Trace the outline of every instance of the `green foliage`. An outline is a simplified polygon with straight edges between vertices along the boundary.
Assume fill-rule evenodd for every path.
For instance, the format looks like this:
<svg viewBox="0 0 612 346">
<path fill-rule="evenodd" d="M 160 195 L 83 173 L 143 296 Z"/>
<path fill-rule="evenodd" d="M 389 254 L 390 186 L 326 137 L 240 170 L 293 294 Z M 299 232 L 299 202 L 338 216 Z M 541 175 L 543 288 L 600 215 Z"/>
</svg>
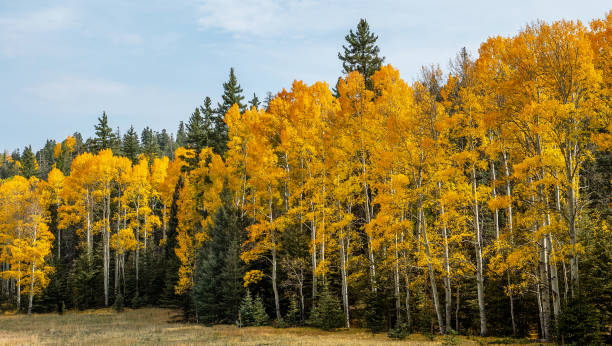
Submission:
<svg viewBox="0 0 612 346">
<path fill-rule="evenodd" d="M 247 290 L 245 297 L 244 297 L 240 306 L 239 323 L 240 326 L 260 326 L 265 324 L 269 319 L 269 317 L 266 312 L 263 303 L 263 301 L 259 295 L 256 299 L 253 299 L 251 295 L 249 290 Z"/>
<path fill-rule="evenodd" d="M 253 307 L 253 315 L 254 325 L 257 326 L 261 326 L 268 322 L 269 321 L 269 317 L 265 310 L 265 308 L 261 296 L 258 296 L 255 300 Z"/>
<path fill-rule="evenodd" d="M 71 285 L 72 303 L 73 307 L 77 309 L 85 309 L 99 305 L 100 296 L 98 293 L 101 280 L 99 280 L 100 270 L 101 266 L 93 264 L 96 262 L 100 262 L 99 256 L 95 256 L 94 259 L 89 259 L 86 253 L 83 253 L 76 259 L 71 272 L 69 281 Z"/>
<path fill-rule="evenodd" d="M 25 177 L 29 178 L 38 174 L 38 164 L 36 159 L 33 153 L 31 146 L 26 146 L 21 157 L 21 165 L 20 174 Z"/>
<path fill-rule="evenodd" d="M 371 90 L 373 86 L 369 78 L 380 68 L 385 58 L 379 56 L 380 49 L 375 43 L 379 37 L 370 32 L 369 23 L 364 19 L 360 19 L 355 34 L 352 29 L 345 37 L 348 45 L 342 46 L 344 53 L 338 53 L 338 58 L 342 61 L 343 73 L 347 74 L 353 71 L 357 71 L 363 75 L 366 81 L 366 86 Z"/>
<path fill-rule="evenodd" d="M 141 135 L 142 151 L 149 159 L 150 161 L 155 157 L 159 156 L 160 150 L 159 145 L 157 141 L 157 137 L 154 133 L 153 130 L 146 126 L 143 130 Z"/>
<path fill-rule="evenodd" d="M 194 150 L 199 153 L 204 147 L 208 146 L 209 142 L 210 130 L 210 123 L 207 123 L 200 113 L 200 108 L 196 108 L 190 117 L 188 122 L 186 126 L 186 138 L 185 143 L 186 147 Z"/>
<path fill-rule="evenodd" d="M 96 136 L 93 140 L 93 151 L 97 153 L 98 152 L 104 149 L 113 148 L 116 144 L 117 140 L 116 136 L 111 129 L 108 124 L 108 116 L 104 111 L 102 115 L 98 120 L 98 124 L 95 127 L 95 134 Z"/>
<path fill-rule="evenodd" d="M 242 94 L 243 90 L 239 84 L 238 84 L 234 69 L 234 67 L 230 68 L 229 78 L 227 82 L 223 83 L 223 88 L 222 103 L 218 104 L 217 112 L 223 117 L 231 107 L 235 104 L 237 104 L 241 111 L 245 111 L 245 105 L 241 102 L 244 100 L 244 96 Z"/>
<path fill-rule="evenodd" d="M 245 272 L 244 266 L 240 259 L 240 248 L 242 241 L 242 230 L 239 223 L 239 215 L 229 202 L 217 211 L 214 220 L 214 226 L 208 231 L 209 239 L 200 250 L 195 275 L 195 284 L 193 290 L 193 297 L 195 306 L 198 312 L 200 321 L 207 323 L 229 323 L 235 321 L 238 317 L 238 309 L 244 290 L 242 279 Z M 222 194 L 225 199 L 229 198 L 229 192 L 226 188 Z"/>
<path fill-rule="evenodd" d="M 458 345 L 459 343 L 458 336 L 457 338 L 458 333 L 454 330 L 453 329 L 449 329 L 447 333 L 443 338 L 442 343 L 442 345 Z"/>
<path fill-rule="evenodd" d="M 252 108 L 259 109 L 261 103 L 258 98 L 256 94 L 254 92 L 253 97 L 249 102 L 249 107 Z"/>
<path fill-rule="evenodd" d="M 123 154 L 135 163 L 137 162 L 138 155 L 140 154 L 140 145 L 138 136 L 132 125 L 126 133 L 123 138 L 122 149 Z"/>
<path fill-rule="evenodd" d="M 402 340 L 411 334 L 410 329 L 408 325 L 406 324 L 399 324 L 401 325 L 396 325 L 396 327 L 388 331 L 388 337 L 393 339 Z"/>
<path fill-rule="evenodd" d="M 603 344 L 599 312 L 597 308 L 586 300 L 584 296 L 568 302 L 567 306 L 563 307 L 559 317 L 557 332 L 557 341 L 564 344 L 583 345 L 596 345 Z"/>
<path fill-rule="evenodd" d="M 181 121 L 180 120 L 178 129 L 176 135 L 176 143 L 177 147 L 182 147 L 186 145 L 186 135 L 185 126 L 183 121 Z"/>
<path fill-rule="evenodd" d="M 116 312 L 122 312 L 124 309 L 124 299 L 122 294 L 120 293 L 115 297 L 115 301 L 113 307 Z"/>
<path fill-rule="evenodd" d="M 311 312 L 310 319 L 310 324 L 316 327 L 327 330 L 343 327 L 344 317 L 339 299 L 330 292 L 328 287 L 324 286 L 321 290 L 318 296 L 315 304 Z"/>
<path fill-rule="evenodd" d="M 290 300 L 290 303 L 289 308 L 285 317 L 285 322 L 292 326 L 296 326 L 301 325 L 302 321 L 301 320 L 301 314 L 299 306 L 300 305 L 294 295 Z"/>
<path fill-rule="evenodd" d="M 370 292 L 367 296 L 365 300 L 366 305 L 364 314 L 365 326 L 367 329 L 373 333 L 381 332 L 387 329 L 387 320 L 386 316 L 387 306 L 387 297 L 381 292 L 376 293 Z"/>
</svg>

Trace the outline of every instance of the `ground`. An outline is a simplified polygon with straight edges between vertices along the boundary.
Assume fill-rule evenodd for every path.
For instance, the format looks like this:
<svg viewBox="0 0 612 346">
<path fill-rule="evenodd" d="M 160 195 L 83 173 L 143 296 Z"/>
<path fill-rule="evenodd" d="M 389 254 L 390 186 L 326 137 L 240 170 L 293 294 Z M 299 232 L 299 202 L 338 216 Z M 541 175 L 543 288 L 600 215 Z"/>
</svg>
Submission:
<svg viewBox="0 0 612 346">
<path fill-rule="evenodd" d="M 162 344 L 190 345 L 194 344 L 239 345 L 285 345 L 289 344 L 310 345 L 378 345 L 382 344 L 423 345 L 439 345 L 446 341 L 444 337 L 438 337 L 433 341 L 422 335 L 413 335 L 400 342 L 391 340 L 384 334 L 373 335 L 361 329 L 356 329 L 328 332 L 310 328 L 289 328 L 257 327 L 239 328 L 235 326 L 223 325 L 208 327 L 200 325 L 172 322 L 179 312 L 173 310 L 156 308 L 144 308 L 117 313 L 109 309 L 94 310 L 81 312 L 68 312 L 63 315 L 53 314 L 35 314 L 31 316 L 10 314 L 0 315 L 0 345 L 45 344 L 80 344 L 91 345 L 95 344 L 112 345 Z M 456 341 L 463 345 L 476 345 L 493 341 L 495 339 L 468 339 L 464 337 L 457 337 Z"/>
</svg>

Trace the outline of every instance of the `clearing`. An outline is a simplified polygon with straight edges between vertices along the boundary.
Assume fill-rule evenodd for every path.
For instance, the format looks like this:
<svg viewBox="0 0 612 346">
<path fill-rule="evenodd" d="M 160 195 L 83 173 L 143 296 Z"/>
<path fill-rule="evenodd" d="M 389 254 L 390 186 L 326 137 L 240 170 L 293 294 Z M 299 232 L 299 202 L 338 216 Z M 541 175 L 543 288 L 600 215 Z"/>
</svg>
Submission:
<svg viewBox="0 0 612 346">
<path fill-rule="evenodd" d="M 84 344 L 88 345 L 99 344 L 108 345 L 165 344 L 190 345 L 195 344 L 242 345 L 285 345 L 289 344 L 310 345 L 423 345 L 440 345 L 446 340 L 438 335 L 433 342 L 423 335 L 414 334 L 402 341 L 395 341 L 382 334 L 373 335 L 362 329 L 356 329 L 328 332 L 310 328 L 291 328 L 255 327 L 239 328 L 229 325 L 221 325 L 209 327 L 199 325 L 173 322 L 173 317 L 180 313 L 174 310 L 157 308 L 143 308 L 117 313 L 110 309 L 90 310 L 76 313 L 71 311 L 61 315 L 56 314 L 12 315 L 0 315 L 0 344 L 20 345 L 25 344 Z M 457 336 L 455 341 L 463 345 L 477 345 L 481 342 L 488 343 L 495 338 L 469 338 Z"/>
</svg>

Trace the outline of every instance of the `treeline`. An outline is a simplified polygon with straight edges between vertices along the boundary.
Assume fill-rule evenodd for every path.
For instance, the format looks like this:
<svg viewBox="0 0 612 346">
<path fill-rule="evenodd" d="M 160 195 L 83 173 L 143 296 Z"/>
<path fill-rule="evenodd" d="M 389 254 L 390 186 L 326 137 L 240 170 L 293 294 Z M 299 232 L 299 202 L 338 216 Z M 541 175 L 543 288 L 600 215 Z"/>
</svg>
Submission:
<svg viewBox="0 0 612 346">
<path fill-rule="evenodd" d="M 347 44 L 340 55 L 345 73 L 333 90 L 324 82 L 308 85 L 297 81 L 261 106 L 256 99 L 246 108 L 234 76 L 225 84 L 223 102 L 213 111 L 210 98 L 190 116 L 183 143 L 171 153 L 114 154 L 104 115 L 96 129 L 95 151 L 79 153 L 73 136 L 60 143 L 55 159 L 67 154 L 70 167 L 52 168 L 46 179 L 15 177 L 3 181 L 0 190 L 2 293 L 7 306 L 19 306 L 21 293 L 29 293 L 30 309 L 49 310 L 103 306 L 179 305 L 188 319 L 203 323 L 263 324 L 271 315 L 277 326 L 308 324 L 327 329 L 358 326 L 400 338 L 412 332 L 537 336 L 544 340 L 597 344 L 610 337 L 612 310 L 612 233 L 610 229 L 611 165 L 612 14 L 593 22 L 587 27 L 576 21 L 531 24 L 511 38 L 492 37 L 480 46 L 478 58 L 472 59 L 464 48 L 451 63 L 448 77 L 436 66 L 424 67 L 419 80 L 409 85 L 379 55 L 376 38 L 364 20 L 346 38 Z M 23 160 L 17 165 L 26 177 Z"/>
</svg>

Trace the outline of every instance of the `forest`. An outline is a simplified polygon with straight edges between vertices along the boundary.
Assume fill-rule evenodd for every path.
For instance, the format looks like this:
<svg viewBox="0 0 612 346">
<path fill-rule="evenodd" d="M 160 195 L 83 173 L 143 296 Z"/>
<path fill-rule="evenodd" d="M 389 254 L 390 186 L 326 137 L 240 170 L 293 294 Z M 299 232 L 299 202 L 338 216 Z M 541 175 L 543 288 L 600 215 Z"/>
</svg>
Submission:
<svg viewBox="0 0 612 346">
<path fill-rule="evenodd" d="M 208 96 L 174 134 L 164 130 L 112 130 L 105 112 L 98 118 L 93 138 L 84 139 L 78 132 L 58 142 L 50 139 L 37 153 L 30 147 L 0 154 L 0 309 L 30 314 L 96 308 L 180 307 L 184 321 L 206 324 L 309 326 L 325 329 L 362 328 L 400 339 L 411 333 L 511 336 L 578 344 L 604 344 L 612 341 L 612 11 L 586 25 L 578 21 L 534 22 L 511 37 L 491 37 L 481 44 L 476 56 L 462 48 L 445 71 L 437 65 L 423 66 L 415 82 L 408 84 L 380 53 L 376 37 L 365 20 L 348 33 L 338 57 L 344 69 L 336 84 L 293 82 L 289 89 L 246 101 L 233 67 L 217 104 Z"/>
</svg>

